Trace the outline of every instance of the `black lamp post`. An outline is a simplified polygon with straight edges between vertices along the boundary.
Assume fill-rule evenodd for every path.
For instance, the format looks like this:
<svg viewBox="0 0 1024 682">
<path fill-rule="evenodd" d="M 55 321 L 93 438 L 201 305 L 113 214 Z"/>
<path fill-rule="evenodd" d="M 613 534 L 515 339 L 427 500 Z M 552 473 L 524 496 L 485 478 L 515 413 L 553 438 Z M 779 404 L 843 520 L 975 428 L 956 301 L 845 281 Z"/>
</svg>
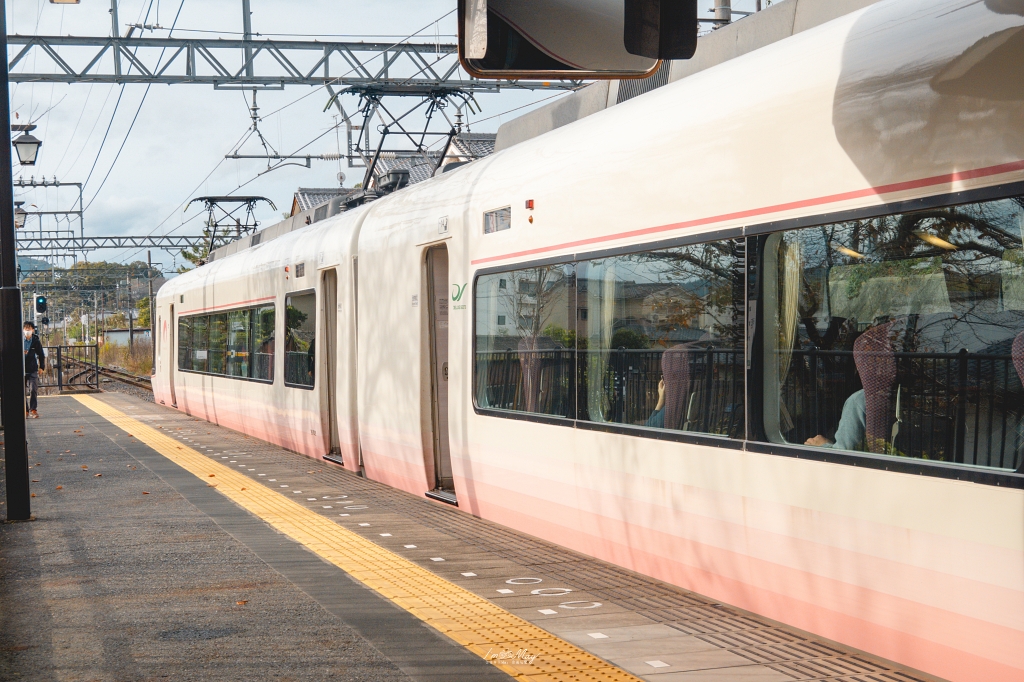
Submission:
<svg viewBox="0 0 1024 682">
<path fill-rule="evenodd" d="M 28 465 L 25 407 L 24 365 L 22 335 L 22 297 L 18 284 L 16 254 L 16 238 L 10 133 L 9 81 L 5 0 L 0 0 L 0 59 L 3 65 L 0 69 L 0 134 L 8 139 L 0 141 L 0 371 L 0 408 L 3 416 L 7 506 L 7 520 L 25 521 L 31 519 L 30 485 Z"/>
</svg>

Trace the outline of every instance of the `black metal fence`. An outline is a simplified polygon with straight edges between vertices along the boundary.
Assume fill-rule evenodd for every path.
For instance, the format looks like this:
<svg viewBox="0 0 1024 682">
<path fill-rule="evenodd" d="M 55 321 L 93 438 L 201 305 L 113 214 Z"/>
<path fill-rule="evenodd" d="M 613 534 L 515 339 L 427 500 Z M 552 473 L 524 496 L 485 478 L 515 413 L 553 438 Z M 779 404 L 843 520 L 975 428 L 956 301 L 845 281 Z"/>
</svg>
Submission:
<svg viewBox="0 0 1024 682">
<path fill-rule="evenodd" d="M 314 376 L 315 368 L 314 355 L 307 351 L 287 351 L 285 355 L 285 383 L 289 385 L 308 387 L 314 386 Z"/>
<path fill-rule="evenodd" d="M 658 400 L 658 386 L 663 374 L 662 359 L 665 349 L 623 349 L 598 351 L 563 349 L 528 351 L 481 351 L 476 356 L 477 400 L 479 405 L 498 409 L 553 415 L 583 420 L 644 426 L 655 410 Z M 690 431 L 742 437 L 744 428 L 743 412 L 744 382 L 742 351 L 709 346 L 688 351 L 690 383 L 687 395 L 680 398 L 688 417 L 679 427 Z"/>
<path fill-rule="evenodd" d="M 44 389 L 55 389 L 59 392 L 93 390 L 99 390 L 100 379 L 99 374 L 99 349 L 97 345 L 51 346 L 45 348 L 47 359 L 47 370 L 39 374 L 39 388 Z"/>
<path fill-rule="evenodd" d="M 887 436 L 887 451 L 896 455 L 1016 470 L 1024 458 L 1024 390 L 1009 355 L 960 353 L 896 353 L 897 372 L 888 404 L 890 423 L 896 423 L 899 396 L 899 430 L 895 443 Z M 657 405 L 658 384 L 663 375 L 663 349 L 593 351 L 565 349 L 482 351 L 476 354 L 477 402 L 483 407 L 602 422 L 644 425 Z M 805 349 L 793 352 L 779 398 L 784 414 L 782 435 L 789 443 L 801 443 L 818 434 L 834 439 L 847 398 L 862 388 L 852 352 Z M 692 432 L 744 437 L 744 357 L 741 350 L 708 346 L 687 349 L 689 386 L 678 428 Z"/>
<path fill-rule="evenodd" d="M 951 462 L 1016 469 L 1024 455 L 1024 389 L 1009 355 L 974 354 L 963 350 L 958 353 L 895 353 L 896 375 L 887 407 L 890 424 L 897 422 L 897 395 L 899 399 L 899 428 L 895 443 L 887 437 L 887 451 L 897 455 Z M 802 443 L 806 439 L 820 434 L 832 437 L 840 420 L 844 403 L 849 396 L 862 388 L 851 351 L 822 351 L 810 349 L 794 351 L 790 369 L 782 388 L 782 399 L 791 422 L 783 433 L 788 441 Z"/>
</svg>

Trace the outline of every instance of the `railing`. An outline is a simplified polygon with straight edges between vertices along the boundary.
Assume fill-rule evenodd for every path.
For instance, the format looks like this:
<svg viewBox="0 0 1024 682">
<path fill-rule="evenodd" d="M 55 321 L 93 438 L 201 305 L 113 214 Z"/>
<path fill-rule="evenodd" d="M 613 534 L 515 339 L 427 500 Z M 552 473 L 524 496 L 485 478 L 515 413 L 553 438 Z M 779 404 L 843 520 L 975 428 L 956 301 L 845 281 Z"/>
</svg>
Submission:
<svg viewBox="0 0 1024 682">
<path fill-rule="evenodd" d="M 644 425 L 654 412 L 658 398 L 658 384 L 662 377 L 662 356 L 666 349 L 625 349 L 595 351 L 563 349 L 528 351 L 483 351 L 476 353 L 477 401 L 481 407 L 561 416 L 589 421 Z M 679 398 L 691 418 L 684 427 L 690 431 L 742 437 L 743 433 L 744 370 L 741 350 L 708 347 L 688 350 L 690 386 L 687 395 Z"/>
<path fill-rule="evenodd" d="M 59 392 L 91 390 L 99 390 L 100 381 L 98 360 L 99 350 L 98 345 L 83 345 L 81 346 L 60 346 L 46 347 L 47 361 L 47 370 L 39 374 L 39 388 L 56 388 Z"/>
<path fill-rule="evenodd" d="M 1024 458 L 1024 390 L 1009 355 L 961 353 L 895 353 L 897 372 L 889 400 L 891 423 L 896 422 L 896 402 L 898 393 L 900 425 L 895 445 L 887 435 L 887 452 L 901 456 L 1003 468 L 1018 468 Z M 658 382 L 662 377 L 662 349 L 593 351 L 589 350 L 554 349 L 531 351 L 479 351 L 476 356 L 476 393 L 479 406 L 599 422 L 644 425 L 656 407 Z M 847 399 L 862 388 L 852 352 L 803 349 L 790 354 L 790 367 L 779 398 L 784 413 L 782 435 L 789 443 L 800 443 L 819 434 L 833 439 Z M 678 427 L 686 431 L 744 437 L 744 356 L 740 350 L 710 346 L 687 349 L 689 389 L 683 400 L 684 416 Z"/>
<path fill-rule="evenodd" d="M 896 443 L 886 442 L 892 454 L 918 458 L 1003 468 L 1018 468 L 1024 455 L 1024 390 L 1009 355 L 975 354 L 963 350 L 958 353 L 896 353 L 896 378 L 889 398 L 888 413 L 891 421 L 896 422 L 896 401 L 898 393 L 900 424 Z M 838 425 L 846 398 L 861 388 L 852 352 L 808 349 L 793 352 L 789 373 L 782 389 L 782 397 L 793 426 L 782 434 L 790 442 L 799 442 L 818 434 L 831 436 Z"/>
<path fill-rule="evenodd" d="M 285 355 L 285 383 L 289 385 L 308 387 L 314 386 L 314 358 L 310 355 L 308 351 L 287 351 Z"/>
<path fill-rule="evenodd" d="M 575 416 L 574 404 L 575 351 L 566 349 L 531 351 L 485 351 L 477 353 L 476 368 L 478 404 L 482 407 L 560 416 L 571 418 Z"/>
<path fill-rule="evenodd" d="M 662 360 L 666 349 L 618 349 L 597 351 L 589 350 L 581 351 L 590 376 L 604 369 L 599 383 L 592 378 L 586 384 L 587 399 L 581 398 L 581 419 L 636 425 L 645 425 L 657 405 L 659 383 L 663 376 Z M 743 437 L 744 371 L 742 353 L 735 349 L 725 349 L 709 345 L 686 348 L 689 383 L 684 395 L 677 396 L 681 412 L 678 428 L 686 431 Z"/>
</svg>

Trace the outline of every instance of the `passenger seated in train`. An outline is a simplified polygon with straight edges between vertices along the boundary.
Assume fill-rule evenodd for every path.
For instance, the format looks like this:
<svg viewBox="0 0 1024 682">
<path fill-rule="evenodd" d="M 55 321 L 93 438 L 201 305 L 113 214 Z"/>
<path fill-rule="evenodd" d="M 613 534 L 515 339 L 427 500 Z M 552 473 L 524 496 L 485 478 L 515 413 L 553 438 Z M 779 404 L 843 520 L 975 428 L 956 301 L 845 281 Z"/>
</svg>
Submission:
<svg viewBox="0 0 1024 682">
<path fill-rule="evenodd" d="M 847 450 L 855 450 L 860 448 L 864 441 L 866 430 L 866 404 L 865 391 L 861 389 L 853 394 L 845 401 L 839 425 L 836 431 L 834 442 L 820 434 L 806 440 L 805 445 L 833 448 Z"/>
<path fill-rule="evenodd" d="M 665 428 L 665 381 L 663 376 L 659 381 L 658 388 L 658 400 L 654 411 L 647 420 L 645 426 L 653 428 Z"/>
<path fill-rule="evenodd" d="M 765 382 L 766 428 L 772 440 L 827 448 L 1016 469 L 1024 459 L 1024 256 L 1020 228 L 1024 202 L 1011 200 L 942 209 L 795 231 L 769 240 L 766 247 L 778 275 L 769 284 L 767 333 Z"/>
<path fill-rule="evenodd" d="M 890 398 L 897 376 L 893 334 L 898 327 L 905 327 L 905 321 L 900 319 L 871 327 L 857 338 L 853 345 L 853 359 L 863 387 L 845 400 L 834 442 L 820 434 L 806 440 L 804 444 L 847 450 L 861 450 L 867 445 L 870 451 L 882 451 L 887 437 L 891 448 L 897 434 L 895 429 L 889 433 L 885 432 L 890 419 Z M 870 412 L 872 419 L 871 442 L 868 443 L 869 402 L 867 389 L 871 389 Z M 900 419 L 897 412 L 895 419 Z"/>
</svg>

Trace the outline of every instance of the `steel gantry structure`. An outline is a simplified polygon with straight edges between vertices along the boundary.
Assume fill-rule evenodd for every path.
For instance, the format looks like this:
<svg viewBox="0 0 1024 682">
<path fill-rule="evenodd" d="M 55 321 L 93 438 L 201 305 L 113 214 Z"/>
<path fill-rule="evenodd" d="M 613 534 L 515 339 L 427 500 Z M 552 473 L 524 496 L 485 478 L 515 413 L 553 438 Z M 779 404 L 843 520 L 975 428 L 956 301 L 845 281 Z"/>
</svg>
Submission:
<svg viewBox="0 0 1024 682">
<path fill-rule="evenodd" d="M 197 247 L 209 244 L 211 237 L 206 235 L 122 236 L 81 237 L 69 235 L 64 231 L 38 231 L 19 236 L 17 241 L 19 253 L 52 253 L 56 251 L 76 251 L 81 252 L 102 249 L 124 249 L 128 248 L 149 249 L 160 249 L 175 251 Z M 235 235 L 222 235 L 215 238 L 214 248 L 235 240 Z"/>
<path fill-rule="evenodd" d="M 436 43 L 337 42 L 261 39 L 204 39 L 182 38 L 39 36 L 10 35 L 8 41 L 12 48 L 20 47 L 9 62 L 10 82 L 129 84 L 204 84 L 219 89 L 277 89 L 297 85 L 315 86 L 328 84 L 380 96 L 399 95 L 429 95 L 447 91 L 498 92 L 503 89 L 572 89 L 579 86 L 577 82 L 485 81 L 461 77 L 456 45 Z M 36 70 L 18 70 L 34 52 L 39 57 Z M 37 69 L 48 61 L 55 68 L 50 72 Z"/>
<path fill-rule="evenodd" d="M 474 95 L 508 90 L 574 90 L 582 84 L 576 81 L 480 81 L 461 72 L 457 45 L 438 42 L 335 42 L 315 40 L 287 40 L 253 37 L 249 0 L 242 0 L 242 39 L 149 37 L 134 34 L 160 27 L 132 25 L 122 37 L 117 0 L 110 0 L 111 36 L 71 36 L 9 35 L 9 81 L 19 83 L 207 85 L 219 90 L 252 90 L 253 131 L 264 144 L 264 154 L 241 154 L 239 146 L 226 159 L 267 159 L 267 172 L 294 161 L 346 159 L 349 167 L 362 166 L 372 170 L 381 151 L 398 156 L 425 155 L 428 139 L 450 137 L 461 124 L 460 118 L 445 120 L 443 131 L 430 131 L 433 114 L 454 103 L 456 110 L 474 106 Z M 260 131 L 256 90 L 281 90 L 288 86 L 324 86 L 330 107 L 337 108 L 347 132 L 347 149 L 336 154 L 283 154 L 268 147 Z M 63 251 L 73 253 L 112 248 L 152 248 L 178 250 L 206 245 L 214 248 L 243 234 L 216 233 L 193 236 L 75 236 L 71 231 L 41 231 L 19 235 L 17 246 L 21 253 L 52 254 Z M 425 104 L 425 131 L 407 129 L 402 120 Z M 383 150 L 383 140 L 390 133 L 408 139 L 415 150 Z M 385 99 L 411 97 L 420 102 L 407 111 L 393 112 L 383 103 Z M 341 104 L 340 95 L 358 96 L 358 106 L 350 115 Z M 374 118 L 379 119 L 381 145 L 371 145 L 370 132 Z"/>
</svg>

